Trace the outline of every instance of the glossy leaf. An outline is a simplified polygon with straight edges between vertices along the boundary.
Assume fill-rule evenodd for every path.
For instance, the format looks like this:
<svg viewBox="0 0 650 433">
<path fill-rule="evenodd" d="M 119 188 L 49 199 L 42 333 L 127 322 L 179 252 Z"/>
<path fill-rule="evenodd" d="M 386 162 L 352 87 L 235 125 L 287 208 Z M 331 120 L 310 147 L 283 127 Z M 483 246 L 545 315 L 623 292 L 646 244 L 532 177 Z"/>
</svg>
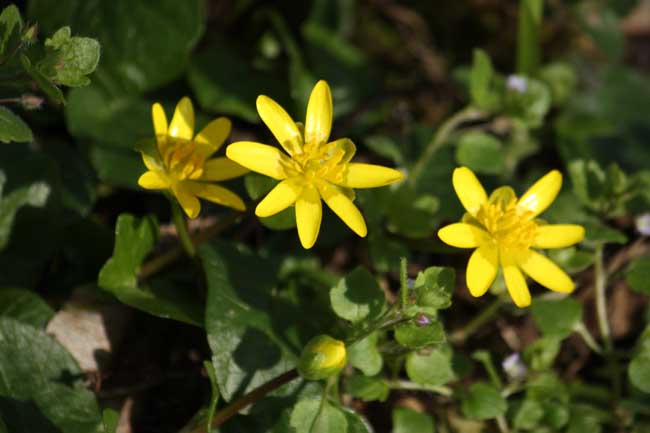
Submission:
<svg viewBox="0 0 650 433">
<path fill-rule="evenodd" d="M 497 174 L 502 173 L 505 167 L 505 158 L 501 142 L 493 136 L 482 132 L 470 132 L 463 135 L 459 141 L 456 153 L 456 159 L 459 165 L 468 167 L 477 173 L 490 174 Z"/>
<path fill-rule="evenodd" d="M 6 179 L 3 171 L 0 171 L 0 250 L 6 246 L 11 234 L 11 230 L 14 219 L 19 209 L 24 206 L 41 207 L 45 205 L 51 189 L 45 184 L 41 182 L 36 182 L 30 185 L 18 188 L 8 193 L 3 191 Z"/>
<path fill-rule="evenodd" d="M 7 318 L 0 318 L 0 398 L 0 415 L 7 427 L 8 431 L 16 432 L 63 433 L 95 433 L 101 422 L 101 415 L 93 394 L 80 384 L 81 370 L 67 351 L 43 332 L 29 325 Z"/>
<path fill-rule="evenodd" d="M 7 108 L 0 106 L 0 142 L 6 143 L 15 142 L 29 142 L 33 141 L 32 131 L 23 120 Z"/>
<path fill-rule="evenodd" d="M 582 320 L 582 303 L 572 298 L 568 297 L 560 300 L 547 300 L 535 299 L 532 304 L 532 315 L 537 325 L 544 335 L 556 336 L 559 338 L 565 338 L 569 336 L 573 330 Z"/>
<path fill-rule="evenodd" d="M 22 323 L 28 324 L 38 328 L 44 328 L 48 321 L 54 316 L 54 312 L 50 306 L 46 303 L 35 293 L 25 289 L 5 288 L 0 288 L 0 317 L 5 317 L 14 319 Z"/>
<path fill-rule="evenodd" d="M 148 0 L 135 3 L 125 0 L 119 0 L 108 3 L 98 0 L 37 0 L 29 3 L 27 12 L 30 19 L 36 21 L 46 34 L 51 34 L 60 27 L 70 26 L 76 33 L 97 39 L 102 46 L 102 61 L 97 70 L 103 81 L 120 90 L 143 92 L 154 89 L 179 77 L 187 64 L 189 52 L 197 42 L 204 29 L 202 18 L 202 3 L 197 0 L 184 1 L 182 8 L 173 0 L 156 1 Z"/>
<path fill-rule="evenodd" d="M 393 424 L 392 433 L 434 433 L 435 431 L 433 419 L 428 415 L 406 407 L 397 407 L 392 412 L 392 420 Z"/>
<path fill-rule="evenodd" d="M 156 316 L 164 318 L 169 318 L 202 327 L 203 321 L 203 313 L 202 306 L 192 296 L 187 287 L 187 281 L 180 284 L 171 280 L 162 278 L 154 280 L 144 287 L 138 284 L 138 272 L 143 262 L 157 241 L 158 235 L 158 224 L 155 218 L 151 216 L 140 219 L 128 214 L 121 214 L 116 224 L 115 234 L 116 238 L 113 255 L 105 264 L 99 273 L 98 284 L 101 288 L 110 292 L 122 302 Z"/>
<path fill-rule="evenodd" d="M 377 317 L 382 311 L 385 304 L 385 300 L 383 292 L 372 275 L 364 268 L 359 267 L 340 280 L 338 284 L 331 289 L 330 296 L 332 307 L 338 316 L 354 323 L 359 322 L 365 319 L 371 319 Z"/>
<path fill-rule="evenodd" d="M 507 409 L 507 403 L 498 390 L 493 386 L 487 383 L 481 382 L 477 382 L 470 387 L 468 395 L 461 401 L 461 408 L 464 415 L 469 418 L 484 420 L 485 419 L 491 419 L 504 414 Z"/>
</svg>

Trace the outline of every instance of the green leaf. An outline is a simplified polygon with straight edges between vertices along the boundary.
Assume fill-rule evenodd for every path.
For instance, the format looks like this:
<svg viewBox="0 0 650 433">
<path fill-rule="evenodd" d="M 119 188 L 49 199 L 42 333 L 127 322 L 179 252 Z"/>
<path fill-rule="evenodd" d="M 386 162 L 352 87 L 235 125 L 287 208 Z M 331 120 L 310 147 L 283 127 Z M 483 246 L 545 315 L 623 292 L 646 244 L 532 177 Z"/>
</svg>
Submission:
<svg viewBox="0 0 650 433">
<path fill-rule="evenodd" d="M 482 420 L 495 418 L 505 413 L 507 409 L 507 403 L 498 390 L 493 386 L 487 383 L 481 382 L 473 384 L 470 388 L 468 395 L 461 401 L 461 408 L 464 415 L 469 418 Z"/>
<path fill-rule="evenodd" d="M 628 368 L 628 377 L 630 381 L 635 387 L 644 392 L 650 394 L 650 353 L 642 353 L 634 357 L 631 361 Z"/>
<path fill-rule="evenodd" d="M 13 4 L 4 8 L 0 14 L 0 59 L 4 60 L 6 58 L 11 54 L 15 47 L 19 42 L 20 35 L 23 25 L 22 17 L 18 8 Z"/>
<path fill-rule="evenodd" d="M 574 247 L 565 248 L 548 250 L 549 258 L 563 269 L 570 273 L 576 273 L 584 270 L 591 266 L 594 262 L 594 255 L 591 251 L 579 250 Z"/>
<path fill-rule="evenodd" d="M 193 56 L 189 67 L 188 76 L 189 83 L 201 107 L 211 112 L 236 116 L 252 123 L 259 123 L 260 119 L 256 111 L 255 102 L 258 95 L 267 94 L 276 99 L 281 88 L 280 84 L 269 78 L 269 74 L 264 74 L 254 70 L 249 66 L 242 55 L 230 46 L 218 43 L 212 45 L 207 49 Z"/>
<path fill-rule="evenodd" d="M 404 244 L 398 241 L 379 234 L 369 233 L 368 240 L 369 253 L 376 270 L 380 272 L 388 272 L 398 270 L 400 259 L 403 257 L 409 257 L 409 250 Z"/>
<path fill-rule="evenodd" d="M 120 415 L 118 412 L 112 409 L 105 409 L 102 414 L 102 420 L 104 429 L 102 433 L 116 433 L 119 421 Z"/>
<path fill-rule="evenodd" d="M 437 349 L 427 354 L 421 354 L 417 352 L 412 352 L 407 355 L 406 362 L 406 371 L 409 378 L 419 384 L 435 386 L 443 385 L 454 379 L 454 373 L 452 369 L 451 358 L 451 354 L 441 349 Z"/>
<path fill-rule="evenodd" d="M 495 136 L 482 132 L 469 132 L 462 135 L 459 141 L 456 153 L 456 159 L 459 165 L 463 165 L 468 167 L 477 173 L 488 174 L 498 174 L 502 173 L 505 167 L 505 160 L 502 143 Z"/>
<path fill-rule="evenodd" d="M 393 232 L 403 235 L 410 238 L 418 239 L 430 237 L 436 229 L 438 224 L 434 216 L 437 212 L 440 206 L 438 198 L 432 195 L 428 194 L 419 193 L 411 187 L 408 183 L 405 183 L 393 191 L 390 199 L 391 203 L 387 210 L 388 223 L 389 229 Z"/>
<path fill-rule="evenodd" d="M 545 117 L 551 106 L 551 94 L 547 85 L 539 80 L 527 77 L 518 77 L 526 81 L 524 92 L 513 88 L 507 92 L 505 104 L 507 113 L 521 121 L 531 128 L 536 128 L 542 125 Z"/>
<path fill-rule="evenodd" d="M 277 265 L 243 248 L 219 243 L 199 247 L 199 252 L 206 274 L 208 293 L 206 316 L 206 329 L 219 388 L 224 399 L 229 401 L 237 394 L 249 391 L 295 366 L 296 357 L 274 331 L 274 326 L 287 326 L 278 324 L 281 315 L 294 315 L 298 313 L 282 310 L 282 303 L 273 292 L 277 277 Z"/>
<path fill-rule="evenodd" d="M 71 87 L 79 87 L 88 85 L 90 81 L 87 76 L 93 72 L 99 63 L 100 51 L 99 43 L 95 39 L 76 36 L 72 38 L 70 27 L 62 27 L 50 38 L 45 40 L 46 56 L 36 65 L 40 72 L 54 82 Z"/>
<path fill-rule="evenodd" d="M 33 141 L 33 136 L 31 130 L 24 121 L 10 110 L 0 105 L 0 142 L 6 143 L 15 142 L 29 142 Z"/>
<path fill-rule="evenodd" d="M 534 299 L 532 305 L 532 315 L 537 325 L 544 335 L 555 336 L 561 339 L 568 337 L 576 326 L 582 321 L 582 316 L 583 308 L 580 302 L 567 296 L 566 298 L 558 300 L 548 300 Z"/>
<path fill-rule="evenodd" d="M 118 0 L 107 3 L 101 0 L 35 0 L 28 4 L 28 17 L 38 23 L 45 34 L 51 34 L 63 26 L 71 26 L 77 33 L 97 39 L 102 46 L 102 61 L 97 68 L 97 74 L 102 77 L 102 84 L 117 91 L 128 91 L 143 92 L 155 89 L 178 78 L 184 71 L 190 52 L 199 39 L 204 30 L 203 13 L 203 3 L 199 0 L 188 0 L 180 8 L 175 0 L 146 0 L 135 4 L 128 0 Z"/>
<path fill-rule="evenodd" d="M 202 327 L 203 321 L 203 314 L 202 307 L 180 283 L 171 280 L 159 279 L 152 280 L 150 284 L 141 288 L 138 284 L 138 271 L 143 261 L 156 243 L 159 231 L 156 219 L 152 215 L 140 219 L 128 214 L 121 214 L 118 218 L 115 230 L 115 244 L 113 255 L 102 268 L 99 274 L 98 285 L 111 293 L 124 303 L 153 315 L 164 318 L 169 318 Z"/>
<path fill-rule="evenodd" d="M 596 161 L 579 159 L 570 162 L 568 165 L 568 170 L 572 183 L 574 193 L 580 200 L 586 206 L 593 209 L 597 209 L 603 206 L 602 203 L 605 192 L 606 176 L 604 171 Z"/>
<path fill-rule="evenodd" d="M 371 319 L 376 317 L 383 311 L 385 304 L 385 298 L 383 292 L 372 274 L 364 268 L 358 267 L 339 281 L 339 283 L 330 290 L 330 299 L 332 307 L 336 314 L 340 317 L 355 323 L 359 322 L 365 319 Z"/>
<path fill-rule="evenodd" d="M 377 344 L 379 336 L 378 332 L 373 332 L 373 333 L 351 345 L 347 349 L 347 357 L 351 365 L 359 369 L 367 376 L 373 376 L 377 374 L 381 371 L 383 364 L 383 359 L 377 347 Z"/>
<path fill-rule="evenodd" d="M 24 289 L 2 288 L 0 291 L 0 317 L 8 317 L 29 325 L 39 328 L 44 328 L 47 323 L 54 316 L 54 312 L 51 307 L 42 300 L 39 296 L 32 292 Z"/>
<path fill-rule="evenodd" d="M 337 432 L 346 433 L 348 430 L 348 424 L 347 419 L 343 411 L 328 402 L 322 402 L 319 400 L 302 400 L 297 403 L 291 413 L 290 420 L 290 425 L 295 433 L 326 433 Z"/>
<path fill-rule="evenodd" d="M 392 422 L 393 424 L 392 433 L 435 433 L 434 423 L 432 417 L 424 413 L 418 412 L 412 409 L 404 407 L 399 407 L 392 410 Z"/>
<path fill-rule="evenodd" d="M 396 141 L 390 137 L 383 135 L 377 135 L 373 136 L 365 137 L 364 144 L 379 156 L 389 159 L 398 165 L 403 165 L 405 161 L 404 151 Z"/>
<path fill-rule="evenodd" d="M 534 75 L 537 71 L 541 59 L 540 46 L 540 32 L 542 24 L 543 10 L 544 0 L 519 0 L 519 14 L 517 44 L 517 71 L 519 74 Z"/>
<path fill-rule="evenodd" d="M 50 188 L 45 184 L 41 182 L 36 182 L 29 185 L 20 187 L 3 196 L 3 189 L 6 179 L 4 172 L 0 170 L 0 251 L 6 246 L 10 238 L 12 225 L 16 214 L 22 206 L 44 207 L 50 192 Z"/>
<path fill-rule="evenodd" d="M 84 376 L 70 354 L 61 346 L 43 332 L 33 327 L 8 318 L 0 318 L 0 389 L 0 415 L 10 432 L 68 433 L 95 433 L 101 424 L 101 415 L 93 394 L 84 387 L 80 380 Z"/>
<path fill-rule="evenodd" d="M 483 50 L 475 49 L 473 53 L 473 62 L 469 79 L 469 89 L 472 102 L 478 108 L 488 111 L 496 111 L 501 104 L 500 96 L 500 92 L 495 89 L 495 73 L 490 58 Z"/>
<path fill-rule="evenodd" d="M 428 325 L 424 326 L 418 325 L 412 322 L 400 325 L 395 330 L 395 337 L 398 343 L 411 349 L 418 349 L 437 344 L 445 343 L 446 338 L 445 333 L 441 323 L 438 321 L 434 321 Z"/>
<path fill-rule="evenodd" d="M 433 313 L 437 310 L 449 308 L 452 303 L 451 299 L 455 286 L 455 272 L 453 268 L 445 267 L 434 267 L 428 267 L 425 271 L 419 273 L 415 281 L 414 288 L 416 295 L 417 306 L 423 308 L 429 313 Z"/>
<path fill-rule="evenodd" d="M 518 408 L 514 417 L 514 428 L 520 430 L 531 430 L 538 426 L 544 415 L 544 408 L 540 403 L 532 399 L 525 399 L 522 404 Z"/>
<path fill-rule="evenodd" d="M 576 73 L 572 67 L 569 64 L 556 62 L 546 65 L 539 72 L 540 78 L 548 85 L 551 92 L 553 104 L 555 106 L 560 105 L 567 101 L 574 92 L 578 81 Z"/>
<path fill-rule="evenodd" d="M 542 371 L 551 367 L 559 352 L 561 339 L 554 335 L 539 338 L 527 346 L 524 351 L 524 359 L 531 369 L 537 371 Z"/>
<path fill-rule="evenodd" d="M 598 222 L 587 222 L 582 225 L 585 227 L 585 242 L 593 244 L 598 243 L 604 243 L 623 244 L 627 243 L 627 236 L 622 232 L 604 225 Z"/>
<path fill-rule="evenodd" d="M 345 383 L 346 392 L 354 397 L 362 399 L 364 401 L 385 401 L 390 393 L 390 389 L 386 382 L 380 376 L 370 377 L 365 375 L 355 374 L 349 377 L 348 377 Z"/>
<path fill-rule="evenodd" d="M 625 272 L 625 279 L 630 288 L 635 292 L 648 295 L 650 292 L 650 256 L 642 256 L 631 261 Z"/>
<path fill-rule="evenodd" d="M 31 77 L 42 91 L 56 104 L 65 104 L 65 98 L 61 90 L 47 77 L 37 68 L 33 66 L 31 60 L 25 55 L 21 53 L 20 60 L 23 68 Z"/>
</svg>

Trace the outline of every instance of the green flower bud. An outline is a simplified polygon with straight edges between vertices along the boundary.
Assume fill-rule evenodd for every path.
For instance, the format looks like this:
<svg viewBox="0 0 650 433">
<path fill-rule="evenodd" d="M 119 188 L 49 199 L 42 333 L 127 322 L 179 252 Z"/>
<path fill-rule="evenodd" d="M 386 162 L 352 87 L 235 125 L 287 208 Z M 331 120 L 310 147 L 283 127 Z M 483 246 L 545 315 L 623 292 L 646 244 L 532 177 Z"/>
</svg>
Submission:
<svg viewBox="0 0 650 433">
<path fill-rule="evenodd" d="M 346 348 L 343 342 L 326 335 L 320 335 L 312 339 L 303 349 L 298 366 L 298 370 L 304 379 L 313 380 L 321 380 L 337 374 L 346 364 Z"/>
</svg>

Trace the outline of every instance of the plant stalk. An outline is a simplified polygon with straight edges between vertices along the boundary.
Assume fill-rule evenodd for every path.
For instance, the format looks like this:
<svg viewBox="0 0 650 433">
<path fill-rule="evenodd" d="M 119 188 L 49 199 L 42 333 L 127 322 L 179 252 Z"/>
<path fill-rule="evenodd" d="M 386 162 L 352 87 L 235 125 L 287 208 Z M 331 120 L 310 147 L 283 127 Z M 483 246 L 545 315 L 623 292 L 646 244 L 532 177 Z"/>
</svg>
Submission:
<svg viewBox="0 0 650 433">
<path fill-rule="evenodd" d="M 492 320 L 497 314 L 502 306 L 502 302 L 500 298 L 497 298 L 475 317 L 463 328 L 452 333 L 449 339 L 453 343 L 462 343 L 470 336 L 480 328 Z"/>
<path fill-rule="evenodd" d="M 412 185 L 416 185 L 418 180 L 432 156 L 448 141 L 450 134 L 464 122 L 480 119 L 486 114 L 470 105 L 456 113 L 445 121 L 438 129 L 414 165 L 409 175 L 409 181 Z"/>
<path fill-rule="evenodd" d="M 183 212 L 179 204 L 174 200 L 170 199 L 172 214 L 172 219 L 175 226 L 181 244 L 183 248 L 189 257 L 194 257 L 196 254 L 196 249 L 192 241 L 188 231 L 187 226 Z"/>
</svg>

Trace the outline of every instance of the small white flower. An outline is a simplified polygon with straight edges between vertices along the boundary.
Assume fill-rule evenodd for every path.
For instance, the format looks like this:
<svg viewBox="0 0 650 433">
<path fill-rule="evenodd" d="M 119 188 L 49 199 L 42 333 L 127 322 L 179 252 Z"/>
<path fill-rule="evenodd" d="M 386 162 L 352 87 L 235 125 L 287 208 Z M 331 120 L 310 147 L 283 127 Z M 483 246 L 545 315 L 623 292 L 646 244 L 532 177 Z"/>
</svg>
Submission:
<svg viewBox="0 0 650 433">
<path fill-rule="evenodd" d="M 528 86 L 527 78 L 522 76 L 516 75 L 510 75 L 507 79 L 506 85 L 508 90 L 513 91 L 520 93 L 526 93 Z"/>
</svg>

